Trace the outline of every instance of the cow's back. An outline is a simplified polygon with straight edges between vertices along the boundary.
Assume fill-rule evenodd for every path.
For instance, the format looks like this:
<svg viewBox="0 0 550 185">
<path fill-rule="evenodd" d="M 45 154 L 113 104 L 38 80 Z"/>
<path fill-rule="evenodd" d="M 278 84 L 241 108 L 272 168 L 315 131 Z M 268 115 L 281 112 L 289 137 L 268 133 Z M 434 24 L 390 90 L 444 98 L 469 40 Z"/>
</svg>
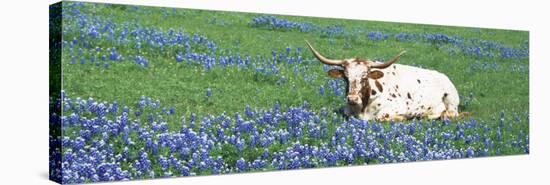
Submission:
<svg viewBox="0 0 550 185">
<path fill-rule="evenodd" d="M 403 115 L 411 117 L 421 117 L 433 114 L 439 114 L 446 109 L 443 99 L 446 95 L 452 103 L 458 107 L 458 94 L 455 87 L 446 75 L 433 70 L 424 69 L 412 66 L 396 64 L 380 71 L 384 72 L 384 77 L 378 80 L 381 87 L 377 87 L 376 80 L 369 80 L 371 87 L 377 91 L 375 95 L 371 95 L 371 99 L 369 103 L 368 111 L 372 113 L 377 117 L 382 117 L 390 115 Z"/>
</svg>

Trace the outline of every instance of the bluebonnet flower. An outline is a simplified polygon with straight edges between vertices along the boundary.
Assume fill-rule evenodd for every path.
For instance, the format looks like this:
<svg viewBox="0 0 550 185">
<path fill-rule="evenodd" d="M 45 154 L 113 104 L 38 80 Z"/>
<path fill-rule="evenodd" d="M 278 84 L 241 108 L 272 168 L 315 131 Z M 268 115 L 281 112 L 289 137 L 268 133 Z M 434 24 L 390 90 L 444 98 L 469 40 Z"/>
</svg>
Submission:
<svg viewBox="0 0 550 185">
<path fill-rule="evenodd" d="M 206 96 L 209 97 L 213 96 L 212 95 L 212 90 L 209 88 L 207 88 L 206 92 Z"/>
<path fill-rule="evenodd" d="M 148 59 L 143 58 L 145 57 L 140 56 L 136 56 L 134 60 L 135 62 L 135 63 L 144 68 L 147 68 L 149 64 L 147 60 Z"/>
<path fill-rule="evenodd" d="M 386 40 L 390 37 L 389 36 L 388 34 L 385 34 L 379 31 L 371 31 L 373 32 L 368 32 L 367 34 L 367 38 L 371 40 L 376 41 Z"/>
<path fill-rule="evenodd" d="M 243 158 L 239 158 L 241 159 L 237 160 L 236 165 L 236 169 L 237 167 L 238 172 L 243 172 L 247 169 L 247 165 L 245 160 Z"/>
<path fill-rule="evenodd" d="M 99 33 L 96 28 L 95 26 L 91 26 L 88 31 L 88 36 L 94 39 L 98 38 L 99 37 Z"/>
<path fill-rule="evenodd" d="M 475 153 L 473 149 L 471 147 L 467 149 L 466 154 L 467 157 L 470 158 L 474 157 Z"/>
<path fill-rule="evenodd" d="M 115 48 L 113 47 L 110 52 L 109 57 L 110 60 L 115 61 L 119 59 L 119 56 Z"/>
<path fill-rule="evenodd" d="M 175 58 L 178 63 L 179 63 L 183 62 L 183 58 L 180 54 L 176 54 Z"/>
</svg>

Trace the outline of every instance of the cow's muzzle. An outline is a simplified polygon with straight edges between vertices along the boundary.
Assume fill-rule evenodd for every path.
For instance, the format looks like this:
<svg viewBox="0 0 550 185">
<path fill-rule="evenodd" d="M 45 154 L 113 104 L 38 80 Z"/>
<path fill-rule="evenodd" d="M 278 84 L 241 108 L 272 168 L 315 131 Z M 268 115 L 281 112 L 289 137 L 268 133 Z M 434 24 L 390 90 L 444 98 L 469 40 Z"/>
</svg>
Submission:
<svg viewBox="0 0 550 185">
<path fill-rule="evenodd" d="M 347 98 L 347 103 L 350 105 L 359 105 L 363 102 L 361 102 L 361 98 L 357 95 L 348 95 Z"/>
</svg>

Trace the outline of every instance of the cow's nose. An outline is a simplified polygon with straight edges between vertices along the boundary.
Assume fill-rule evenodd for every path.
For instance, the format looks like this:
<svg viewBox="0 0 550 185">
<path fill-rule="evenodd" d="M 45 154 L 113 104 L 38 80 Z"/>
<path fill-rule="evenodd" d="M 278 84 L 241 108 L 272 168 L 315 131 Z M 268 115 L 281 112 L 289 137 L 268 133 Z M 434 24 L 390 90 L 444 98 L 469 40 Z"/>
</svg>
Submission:
<svg viewBox="0 0 550 185">
<path fill-rule="evenodd" d="M 358 103 L 359 99 L 359 96 L 355 95 L 348 95 L 347 98 L 348 103 L 350 103 L 354 104 Z"/>
</svg>

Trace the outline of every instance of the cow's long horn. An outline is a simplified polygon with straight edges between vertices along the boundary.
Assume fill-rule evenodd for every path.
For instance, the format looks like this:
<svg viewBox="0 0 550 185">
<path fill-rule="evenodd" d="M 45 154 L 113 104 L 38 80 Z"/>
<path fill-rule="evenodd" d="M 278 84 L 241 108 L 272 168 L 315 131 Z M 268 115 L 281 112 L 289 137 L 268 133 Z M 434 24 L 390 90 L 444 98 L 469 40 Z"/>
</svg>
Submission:
<svg viewBox="0 0 550 185">
<path fill-rule="evenodd" d="M 397 61 L 401 56 L 401 55 L 405 53 L 407 51 L 401 51 L 399 54 L 392 59 L 384 63 L 371 63 L 370 66 L 372 68 L 376 68 L 383 69 L 388 67 Z"/>
<path fill-rule="evenodd" d="M 316 58 L 323 63 L 329 65 L 342 65 L 344 61 L 342 60 L 334 60 L 328 59 L 323 56 L 316 51 L 306 39 L 306 42 L 308 46 L 313 53 Z"/>
</svg>

